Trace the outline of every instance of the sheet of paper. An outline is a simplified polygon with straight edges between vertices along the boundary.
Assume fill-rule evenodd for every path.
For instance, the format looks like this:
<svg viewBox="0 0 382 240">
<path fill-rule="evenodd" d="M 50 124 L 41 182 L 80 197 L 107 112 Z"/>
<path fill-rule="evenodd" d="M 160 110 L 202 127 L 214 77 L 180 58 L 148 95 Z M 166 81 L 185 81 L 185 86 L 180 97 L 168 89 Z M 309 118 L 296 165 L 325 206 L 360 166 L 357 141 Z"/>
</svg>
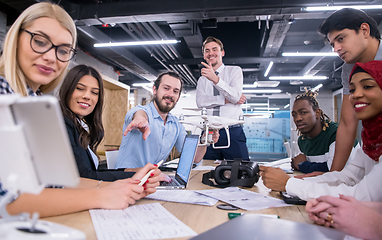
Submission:
<svg viewBox="0 0 382 240">
<path fill-rule="evenodd" d="M 278 167 L 278 166 L 283 164 L 288 163 L 290 164 L 291 162 L 291 158 L 283 158 L 285 159 L 275 160 L 277 161 L 268 162 L 263 165 L 267 166 Z"/>
<path fill-rule="evenodd" d="M 188 237 L 198 235 L 194 231 L 169 212 L 159 203 L 152 203 L 154 204 L 137 205 L 129 207 L 123 210 L 105 210 L 101 209 L 97 210 L 89 210 L 91 216 L 98 240 L 117 240 L 140 239 L 162 239 L 171 238 Z"/>
<path fill-rule="evenodd" d="M 280 168 L 286 172 L 287 173 L 293 173 L 293 169 L 291 167 L 291 158 L 283 158 L 285 159 L 276 160 L 278 161 L 269 162 L 262 164 L 265 166 L 276 167 Z"/>
<path fill-rule="evenodd" d="M 267 208 L 276 207 L 291 206 L 283 202 L 282 200 L 267 196 L 261 194 L 246 190 L 235 187 L 228 187 L 223 189 L 201 190 L 196 191 L 198 192 L 217 199 L 245 210 L 258 210 Z"/>
<path fill-rule="evenodd" d="M 196 167 L 191 170 L 197 170 L 202 171 L 209 170 L 207 171 L 215 170 L 215 167 L 213 166 L 204 166 L 200 165 Z"/>
<path fill-rule="evenodd" d="M 219 200 L 198 193 L 192 190 L 157 190 L 156 192 L 147 196 L 146 198 L 158 200 L 159 200 L 184 203 L 195 204 L 211 206 L 214 206 L 218 201 Z"/>
<path fill-rule="evenodd" d="M 177 169 L 179 161 L 179 158 L 175 158 L 177 159 L 174 159 L 170 161 L 166 162 L 163 165 L 162 163 L 162 167 L 171 168 L 175 170 Z"/>
</svg>

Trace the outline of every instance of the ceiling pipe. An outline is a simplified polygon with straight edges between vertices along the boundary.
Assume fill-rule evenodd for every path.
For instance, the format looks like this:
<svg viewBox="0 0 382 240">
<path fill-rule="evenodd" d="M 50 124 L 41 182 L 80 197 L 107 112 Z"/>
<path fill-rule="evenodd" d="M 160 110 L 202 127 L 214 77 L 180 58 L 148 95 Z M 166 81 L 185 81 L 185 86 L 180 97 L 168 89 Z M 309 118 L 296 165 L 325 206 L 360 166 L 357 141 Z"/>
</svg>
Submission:
<svg viewBox="0 0 382 240">
<path fill-rule="evenodd" d="M 158 61 L 165 69 L 170 70 L 170 68 L 159 59 L 158 58 L 158 57 L 153 54 L 151 54 L 151 58 L 152 57 Z"/>
<path fill-rule="evenodd" d="M 189 78 L 187 75 L 187 74 L 184 69 L 181 68 L 180 65 L 173 65 L 174 67 L 180 75 L 182 75 L 183 78 L 187 84 L 189 84 L 193 85 L 193 83 Z"/>
<path fill-rule="evenodd" d="M 137 66 L 139 66 L 145 74 L 149 74 L 155 76 L 159 73 L 158 72 L 152 68 L 125 48 L 121 49 L 115 49 L 111 48 L 109 49 L 117 54 L 117 55 L 122 57 L 126 59 Z M 77 29 L 96 41 L 99 42 L 108 42 L 112 41 L 112 39 L 94 26 L 77 26 Z M 122 68 L 132 73 L 138 77 L 144 79 L 148 80 L 140 74 L 143 74 L 138 72 L 128 66 L 121 64 L 118 63 L 119 66 L 124 66 L 120 68 Z M 119 62 L 112 58 L 111 58 L 115 62 Z"/>
<path fill-rule="evenodd" d="M 193 76 L 189 69 L 187 65 L 183 64 L 182 66 L 183 66 L 185 70 L 189 73 L 190 76 Z"/>
<path fill-rule="evenodd" d="M 176 72 L 183 77 L 184 82 L 188 84 L 192 84 L 186 76 L 185 78 L 183 71 L 179 69 L 177 65 L 169 65 L 172 69 L 175 73 Z"/>
<path fill-rule="evenodd" d="M 169 68 L 163 61 L 166 61 L 168 57 L 165 54 L 164 56 L 155 49 L 153 50 L 149 49 L 147 46 L 143 46 L 146 51 L 150 54 L 150 56 L 157 60 L 165 69 L 170 70 L 170 66 Z M 136 36 L 133 32 L 139 33 L 139 31 L 136 26 L 132 24 L 128 24 L 127 28 L 124 24 L 119 24 L 120 27 L 132 37 L 136 40 L 142 40 Z M 187 74 L 181 74 L 177 69 L 176 72 L 177 72 L 183 76 L 183 78 L 187 79 L 188 84 L 189 82 Z M 153 52 L 154 50 L 163 60 L 162 62 Z M 130 27 L 133 31 L 132 32 L 128 27 Z M 142 34 L 140 34 L 141 36 L 142 38 Z M 192 84 L 192 81 L 191 82 Z"/>
<path fill-rule="evenodd" d="M 177 67 L 178 66 L 188 79 L 190 85 L 191 82 L 191 85 L 194 85 L 194 83 L 192 79 L 190 78 L 189 73 L 190 72 L 186 72 L 188 71 L 182 66 L 184 65 L 179 65 L 178 63 Z"/>
<path fill-rule="evenodd" d="M 172 70 L 163 62 L 167 60 L 157 49 L 151 49 L 146 46 L 142 46 L 150 55 L 152 57 L 160 63 L 165 69 L 170 70 Z M 136 36 L 133 32 L 134 31 L 138 33 L 139 32 L 137 28 L 133 25 L 132 24 L 128 27 L 130 27 L 134 30 L 132 31 L 127 27 L 123 24 L 117 24 L 127 33 L 135 40 L 141 40 L 140 38 Z M 153 52 L 153 51 L 163 59 L 161 60 L 153 53 Z"/>
<path fill-rule="evenodd" d="M 182 66 L 178 64 L 179 65 L 174 65 L 178 71 L 177 72 L 182 75 L 185 80 L 188 84 L 192 85 L 196 85 L 196 83 L 193 78 L 192 74 Z M 161 38 L 157 32 L 152 28 L 151 28 L 149 24 L 144 22 L 145 23 L 141 23 L 142 27 L 145 28 L 146 31 L 148 31 L 154 39 L 165 39 L 168 37 L 164 38 Z M 167 53 L 170 60 L 174 60 L 178 58 L 178 56 L 169 46 L 165 45 L 161 45 L 161 46 L 166 53 Z"/>
<path fill-rule="evenodd" d="M 125 28 L 124 30 L 134 37 L 134 39 L 138 40 L 142 40 L 135 35 L 135 34 L 139 35 L 142 39 L 146 37 L 151 38 L 157 36 L 153 30 L 145 28 L 149 25 L 145 26 L 139 23 L 134 24 L 130 23 L 126 25 L 129 27 L 124 26 Z M 164 62 L 168 61 L 166 60 L 174 59 L 174 58 L 168 50 L 164 49 L 164 52 L 161 48 L 157 49 L 154 49 L 155 52 L 162 57 L 163 61 L 160 61 L 148 48 L 144 48 L 152 55 L 150 56 L 155 56 L 155 58 L 163 67 L 164 65 L 167 70 L 170 70 Z M 175 68 L 171 68 L 183 77 L 187 84 L 195 85 L 194 83 L 188 74 L 185 70 L 179 67 Z M 164 54 L 162 55 L 161 55 L 158 51 L 162 52 Z M 132 30 L 131 32 L 129 28 L 133 29 Z"/>
<path fill-rule="evenodd" d="M 149 25 L 154 29 L 157 34 L 157 38 L 160 39 L 168 39 L 166 35 L 158 25 L 156 22 L 149 22 Z M 174 56 L 174 58 L 179 58 L 179 55 L 175 49 L 174 46 L 164 45 L 163 46 L 168 48 L 172 53 Z"/>
<path fill-rule="evenodd" d="M 131 27 L 132 27 L 137 34 L 141 36 L 142 39 L 152 39 L 152 36 L 145 28 L 141 23 L 137 23 L 133 24 L 131 23 L 127 25 Z M 164 56 L 163 61 L 166 61 L 170 59 L 170 58 L 166 52 L 164 51 L 162 47 L 157 46 L 153 46 L 157 51 L 161 52 L 162 56 Z M 137 28 L 139 27 L 140 29 Z"/>
<path fill-rule="evenodd" d="M 166 35 L 158 25 L 156 22 L 149 22 L 149 23 L 154 30 L 158 33 L 160 38 L 163 39 L 168 39 Z M 177 59 L 179 59 L 180 54 L 177 53 L 177 51 L 174 46 L 165 45 L 173 52 L 173 53 Z M 196 86 L 197 83 L 197 79 L 196 81 L 195 77 L 191 74 L 189 76 L 192 81 Z M 191 73 L 191 72 L 188 66 L 186 68 L 188 73 Z"/>
<path fill-rule="evenodd" d="M 126 24 L 118 24 L 118 26 L 119 26 L 135 40 L 138 41 L 139 41 L 143 40 L 136 36 L 133 31 L 138 32 L 134 25 L 130 25 L 129 23 L 127 28 L 125 25 Z M 164 56 L 159 52 L 154 49 L 150 49 L 150 48 L 146 46 L 142 46 L 152 57 L 154 55 L 153 52 L 153 51 L 162 58 L 162 61 L 164 61 L 166 60 Z M 130 26 L 133 30 L 132 32 L 129 28 Z"/>
<path fill-rule="evenodd" d="M 144 31 L 148 36 L 158 40 L 160 38 L 156 32 L 151 28 L 149 24 L 145 23 L 137 23 L 137 25 L 141 27 L 142 31 Z M 174 67 L 178 70 L 175 72 L 178 72 L 184 79 L 188 84 L 195 85 L 192 78 L 190 77 L 188 72 L 182 67 L 179 65 L 178 65 Z M 169 48 L 165 45 L 166 46 L 161 45 L 162 48 L 166 54 L 163 54 L 170 60 L 175 60 L 177 56 L 173 56 L 173 55 Z M 148 35 L 150 34 L 151 36 Z"/>
<path fill-rule="evenodd" d="M 151 34 L 152 37 L 157 40 L 161 40 L 161 38 L 151 29 L 147 23 L 143 22 L 141 23 L 137 23 L 139 24 L 145 29 L 147 30 L 149 34 Z M 168 49 L 167 45 L 163 44 L 160 47 L 164 50 L 169 58 L 170 59 L 174 60 L 175 58 L 172 54 L 170 49 Z"/>
</svg>

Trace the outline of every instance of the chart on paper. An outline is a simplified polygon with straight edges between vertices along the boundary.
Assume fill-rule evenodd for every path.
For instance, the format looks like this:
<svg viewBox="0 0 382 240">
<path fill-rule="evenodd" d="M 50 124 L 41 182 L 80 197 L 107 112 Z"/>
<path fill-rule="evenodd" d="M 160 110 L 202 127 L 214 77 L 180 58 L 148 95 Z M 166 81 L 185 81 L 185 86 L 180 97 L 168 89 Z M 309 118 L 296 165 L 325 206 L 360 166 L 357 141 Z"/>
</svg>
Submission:
<svg viewBox="0 0 382 240">
<path fill-rule="evenodd" d="M 97 210 L 89 210 L 97 236 L 98 240 L 117 240 L 140 239 L 160 239 L 186 237 L 195 236 L 197 232 L 195 232 L 169 212 L 159 203 L 152 203 L 154 204 L 137 205 L 129 207 L 123 210 L 105 210 L 101 209 Z"/>
</svg>

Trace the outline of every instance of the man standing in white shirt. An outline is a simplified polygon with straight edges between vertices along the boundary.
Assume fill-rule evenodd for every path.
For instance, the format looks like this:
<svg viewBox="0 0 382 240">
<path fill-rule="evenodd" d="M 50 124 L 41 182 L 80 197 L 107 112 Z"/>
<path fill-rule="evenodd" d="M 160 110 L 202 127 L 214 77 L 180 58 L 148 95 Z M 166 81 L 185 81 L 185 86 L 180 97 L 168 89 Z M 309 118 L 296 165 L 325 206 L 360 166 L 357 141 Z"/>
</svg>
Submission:
<svg viewBox="0 0 382 240">
<path fill-rule="evenodd" d="M 222 61 L 222 58 L 225 54 L 222 42 L 218 39 L 213 37 L 208 37 L 203 43 L 202 49 L 204 58 L 207 63 L 201 63 L 204 67 L 201 71 L 201 76 L 198 81 L 196 96 L 196 100 L 198 108 L 206 107 L 208 115 L 220 116 L 226 118 L 238 120 L 243 114 L 241 106 L 247 98 L 242 94 L 243 78 L 242 69 L 238 66 L 225 66 Z M 230 142 L 230 148 L 215 149 L 209 146 L 203 159 L 232 159 L 236 158 L 249 159 L 248 150 L 246 144 L 246 137 L 244 133 L 242 125 L 238 124 L 229 127 Z M 224 146 L 228 144 L 226 131 L 222 128 L 219 132 L 220 136 L 219 140 L 214 146 Z"/>
</svg>

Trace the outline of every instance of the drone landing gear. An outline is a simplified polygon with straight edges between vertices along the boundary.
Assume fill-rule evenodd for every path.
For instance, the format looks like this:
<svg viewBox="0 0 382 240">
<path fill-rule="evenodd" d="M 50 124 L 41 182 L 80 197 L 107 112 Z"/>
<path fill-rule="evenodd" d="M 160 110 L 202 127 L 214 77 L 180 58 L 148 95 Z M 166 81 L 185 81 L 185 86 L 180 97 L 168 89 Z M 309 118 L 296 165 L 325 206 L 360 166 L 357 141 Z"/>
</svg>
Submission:
<svg viewBox="0 0 382 240">
<path fill-rule="evenodd" d="M 215 146 L 214 142 L 212 145 L 214 149 L 218 149 L 229 148 L 230 146 L 230 136 L 228 127 L 223 128 L 225 129 L 227 136 L 227 142 L 228 142 L 226 146 Z"/>
<path fill-rule="evenodd" d="M 215 146 L 215 142 L 214 144 L 212 138 L 213 131 L 209 131 L 209 127 L 207 124 L 205 131 L 205 132 L 207 135 L 207 137 L 202 138 L 201 142 L 202 143 L 198 145 L 201 146 L 208 146 L 211 142 L 214 149 L 220 149 L 229 148 L 230 146 L 230 139 L 229 128 L 227 127 L 224 128 L 226 132 L 227 138 L 227 145 L 225 146 Z M 217 130 L 219 129 L 214 129 Z"/>
</svg>

